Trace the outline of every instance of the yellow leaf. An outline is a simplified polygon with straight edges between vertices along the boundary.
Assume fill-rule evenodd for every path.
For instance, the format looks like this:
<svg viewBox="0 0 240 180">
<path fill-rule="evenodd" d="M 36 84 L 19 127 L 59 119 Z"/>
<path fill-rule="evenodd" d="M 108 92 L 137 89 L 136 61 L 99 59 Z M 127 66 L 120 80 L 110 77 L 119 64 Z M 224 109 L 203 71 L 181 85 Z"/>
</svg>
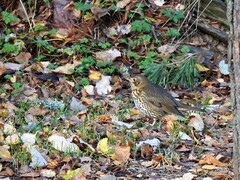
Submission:
<svg viewBox="0 0 240 180">
<path fill-rule="evenodd" d="M 91 70 L 90 69 L 89 80 L 99 80 L 101 76 L 101 73 L 97 71 Z"/>
<path fill-rule="evenodd" d="M 207 68 L 197 63 L 195 65 L 197 69 L 201 72 L 205 72 L 209 70 L 209 68 Z"/>
<path fill-rule="evenodd" d="M 100 140 L 97 146 L 97 150 L 101 152 L 105 153 L 109 152 L 110 148 L 109 150 L 108 142 L 108 138 L 103 138 L 105 139 Z"/>
</svg>

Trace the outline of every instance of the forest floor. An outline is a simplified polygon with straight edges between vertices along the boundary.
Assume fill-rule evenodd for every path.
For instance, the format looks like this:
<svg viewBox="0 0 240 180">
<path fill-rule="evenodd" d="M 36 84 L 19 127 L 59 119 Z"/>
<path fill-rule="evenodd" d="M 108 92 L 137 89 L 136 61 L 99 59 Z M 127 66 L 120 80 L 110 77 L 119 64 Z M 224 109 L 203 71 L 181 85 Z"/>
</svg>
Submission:
<svg viewBox="0 0 240 180">
<path fill-rule="evenodd" d="M 94 179 L 107 180 L 122 179 L 126 180 L 137 179 L 196 180 L 233 179 L 232 164 L 232 119 L 229 74 L 226 59 L 227 45 L 195 29 L 189 21 L 194 16 L 193 5 L 181 3 L 181 1 L 172 0 L 165 2 L 160 0 L 138 1 L 125 0 L 119 1 L 79 1 L 57 0 L 52 2 L 47 0 L 31 1 L 12 1 L 3 0 L 0 5 L 0 39 L 0 78 L 1 82 L 0 93 L 0 178 L 11 179 Z M 180 118 L 173 115 L 167 115 L 152 125 L 153 120 L 146 117 L 136 110 L 132 99 L 130 86 L 125 76 L 132 73 L 143 73 L 152 81 L 164 87 L 176 98 L 189 105 L 200 106 L 206 109 L 207 113 L 185 111 L 186 118 Z M 198 18 L 219 30 L 224 30 L 221 24 L 212 20 Z"/>
</svg>

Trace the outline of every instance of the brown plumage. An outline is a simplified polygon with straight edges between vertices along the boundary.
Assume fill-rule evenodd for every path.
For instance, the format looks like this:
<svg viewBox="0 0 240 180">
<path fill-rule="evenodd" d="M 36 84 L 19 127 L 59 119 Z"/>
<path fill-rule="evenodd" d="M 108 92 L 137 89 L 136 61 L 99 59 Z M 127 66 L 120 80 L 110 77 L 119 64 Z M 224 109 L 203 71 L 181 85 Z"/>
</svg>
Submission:
<svg viewBox="0 0 240 180">
<path fill-rule="evenodd" d="M 136 108 L 142 113 L 147 116 L 153 118 L 160 118 L 168 114 L 174 114 L 183 117 L 185 116 L 179 111 L 179 108 L 188 110 L 192 110 L 204 112 L 206 111 L 196 107 L 192 107 L 184 104 L 179 101 L 175 100 L 166 90 L 159 86 L 150 82 L 147 78 L 141 75 L 134 75 L 128 79 L 131 85 L 132 95 Z"/>
</svg>

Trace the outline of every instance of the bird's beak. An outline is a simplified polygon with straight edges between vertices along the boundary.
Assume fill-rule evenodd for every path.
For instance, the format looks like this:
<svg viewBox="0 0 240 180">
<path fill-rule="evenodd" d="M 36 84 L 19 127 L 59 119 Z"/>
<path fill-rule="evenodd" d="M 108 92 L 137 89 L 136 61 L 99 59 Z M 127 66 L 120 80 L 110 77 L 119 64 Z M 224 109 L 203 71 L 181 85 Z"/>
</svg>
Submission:
<svg viewBox="0 0 240 180">
<path fill-rule="evenodd" d="M 129 81 L 131 81 L 130 75 L 126 75 L 128 76 L 124 76 L 125 79 Z"/>
</svg>

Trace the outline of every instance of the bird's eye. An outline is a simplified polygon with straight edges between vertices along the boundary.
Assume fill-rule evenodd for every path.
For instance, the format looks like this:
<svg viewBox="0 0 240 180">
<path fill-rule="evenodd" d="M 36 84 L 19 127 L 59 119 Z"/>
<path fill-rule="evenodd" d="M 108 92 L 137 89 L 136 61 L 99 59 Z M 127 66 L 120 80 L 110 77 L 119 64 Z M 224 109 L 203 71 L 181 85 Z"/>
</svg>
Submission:
<svg viewBox="0 0 240 180">
<path fill-rule="evenodd" d="M 138 85 L 139 84 L 139 80 L 137 78 L 133 78 L 132 81 L 135 85 Z"/>
</svg>

